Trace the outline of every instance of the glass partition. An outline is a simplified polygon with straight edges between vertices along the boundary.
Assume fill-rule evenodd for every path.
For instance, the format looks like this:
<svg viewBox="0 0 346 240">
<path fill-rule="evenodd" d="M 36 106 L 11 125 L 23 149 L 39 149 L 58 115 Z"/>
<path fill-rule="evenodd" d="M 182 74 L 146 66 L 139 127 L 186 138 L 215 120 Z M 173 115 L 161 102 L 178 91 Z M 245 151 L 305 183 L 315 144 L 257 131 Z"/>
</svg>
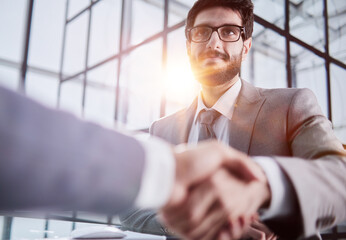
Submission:
<svg viewBox="0 0 346 240">
<path fill-rule="evenodd" d="M 162 92 L 162 40 L 158 39 L 149 43 L 142 47 L 136 49 L 126 56 L 123 59 L 121 71 L 120 92 L 119 121 L 124 124 L 126 124 L 129 129 L 144 129 L 149 127 L 154 120 L 160 117 L 160 111 Z"/>
<path fill-rule="evenodd" d="M 290 3 L 290 33 L 294 36 L 302 40 L 308 44 L 320 50 L 320 51 L 324 51 L 325 39 L 324 30 L 323 5 L 323 1 L 307 0 L 303 1 L 291 0 Z"/>
<path fill-rule="evenodd" d="M 346 88 L 346 70 L 333 64 L 331 66 L 331 87 L 332 107 L 333 125 L 335 133 L 340 140 L 346 145 Z"/>
<path fill-rule="evenodd" d="M 328 116 L 327 84 L 326 78 L 325 63 L 323 59 L 315 55 L 311 52 L 297 45 L 298 44 L 291 43 L 291 58 L 292 74 L 293 80 L 298 88 L 308 88 L 312 90 L 315 94 L 324 114 L 324 115 Z"/>
<path fill-rule="evenodd" d="M 285 0 L 254 0 L 253 2 L 255 7 L 254 9 L 254 13 L 265 20 L 270 22 L 283 29 L 284 27 L 285 21 L 284 23 L 285 16 L 284 18 L 285 12 Z"/>
<path fill-rule="evenodd" d="M 266 29 L 255 22 L 252 47 L 245 61 L 242 65 L 242 69 L 241 74 L 242 78 L 254 84 L 255 86 L 267 88 L 280 88 L 287 87 L 286 60 L 286 56 L 285 41 L 284 37 L 269 29 Z"/>
<path fill-rule="evenodd" d="M 105 0 L 98 3 L 92 8 L 92 12 L 89 54 L 88 65 L 92 66 L 111 57 L 115 54 L 119 52 L 119 37 L 120 33 L 121 13 L 121 1 Z"/>
<path fill-rule="evenodd" d="M 345 15 L 346 7 L 346 1 L 340 0 L 336 0 L 332 1 L 328 1 L 328 17 L 329 25 L 328 23 L 329 35 L 329 49 L 330 55 L 344 63 L 346 62 L 346 33 L 345 35 L 346 29 L 346 13 Z"/>
</svg>

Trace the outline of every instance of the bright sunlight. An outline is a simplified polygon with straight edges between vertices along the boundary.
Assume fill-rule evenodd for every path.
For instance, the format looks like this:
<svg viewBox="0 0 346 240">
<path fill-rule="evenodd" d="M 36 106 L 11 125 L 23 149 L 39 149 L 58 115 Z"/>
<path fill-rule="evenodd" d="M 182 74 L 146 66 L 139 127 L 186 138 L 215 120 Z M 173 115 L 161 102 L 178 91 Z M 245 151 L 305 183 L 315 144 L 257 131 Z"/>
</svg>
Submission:
<svg viewBox="0 0 346 240">
<path fill-rule="evenodd" d="M 197 94 L 199 90 L 199 86 L 195 80 L 189 65 L 183 64 L 185 65 L 174 65 L 176 66 L 169 65 L 164 75 L 164 93 L 167 101 L 176 103 L 180 105 L 185 106 L 189 105 Z"/>
</svg>

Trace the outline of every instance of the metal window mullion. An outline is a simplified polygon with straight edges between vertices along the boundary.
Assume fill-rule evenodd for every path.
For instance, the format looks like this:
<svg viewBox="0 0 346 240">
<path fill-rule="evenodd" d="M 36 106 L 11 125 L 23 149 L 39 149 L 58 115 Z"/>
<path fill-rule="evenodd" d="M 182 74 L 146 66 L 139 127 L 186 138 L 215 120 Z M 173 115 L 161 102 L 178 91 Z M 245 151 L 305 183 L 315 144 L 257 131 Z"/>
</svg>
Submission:
<svg viewBox="0 0 346 240">
<path fill-rule="evenodd" d="M 45 221 L 44 233 L 44 237 L 45 239 L 48 238 L 49 223 L 50 219 L 48 218 L 46 218 Z"/>
<path fill-rule="evenodd" d="M 75 230 L 76 228 L 76 222 L 80 222 L 77 220 L 77 212 L 75 211 L 72 212 L 72 216 L 73 222 L 72 223 L 72 227 L 71 231 Z"/>
<path fill-rule="evenodd" d="M 93 3 L 92 0 L 90 0 L 89 17 L 88 22 L 87 39 L 86 50 L 85 67 L 85 71 L 83 77 L 83 84 L 82 103 L 82 116 L 84 117 L 85 102 L 86 96 L 87 77 L 87 71 L 86 71 L 88 68 L 89 50 L 90 40 L 91 24 L 92 14 L 92 7 Z"/>
<path fill-rule="evenodd" d="M 342 68 L 346 69 L 346 64 L 343 62 L 330 56 L 327 56 L 326 53 L 322 52 L 311 45 L 310 45 L 294 36 L 290 34 L 286 34 L 286 33 L 285 29 L 282 29 L 271 23 L 256 15 L 255 16 L 255 22 L 263 26 L 264 27 L 269 29 L 282 36 L 286 38 L 289 38 L 290 42 L 293 42 L 302 47 L 310 51 L 316 55 L 322 58 L 328 58 L 330 62 Z"/>
<path fill-rule="evenodd" d="M 163 36 L 162 55 L 162 71 L 166 76 L 167 72 L 167 54 L 168 34 L 168 23 L 169 5 L 169 1 L 167 0 L 165 0 L 164 5 L 164 17 Z M 161 98 L 160 107 L 160 117 L 163 117 L 165 114 L 166 102 L 165 91 L 163 90 Z M 162 81 L 165 81 L 165 79 L 162 79 Z"/>
<path fill-rule="evenodd" d="M 292 72 L 291 61 L 290 42 L 289 34 L 290 32 L 290 24 L 289 26 L 290 17 L 289 4 L 290 4 L 289 0 L 285 0 L 285 30 L 286 48 L 286 61 L 287 81 L 287 85 L 289 88 L 296 87 L 296 82 L 295 84 L 292 80 Z"/>
<path fill-rule="evenodd" d="M 67 19 L 67 22 L 69 22 L 73 21 L 80 16 L 85 12 L 89 10 L 91 8 L 96 4 L 102 0 L 96 0 L 98 1 L 91 2 L 90 5 L 83 9 L 79 12 L 69 19 Z"/>
<path fill-rule="evenodd" d="M 57 108 L 61 107 L 60 106 L 61 88 L 63 81 L 63 74 L 64 58 L 65 54 L 66 38 L 67 24 L 69 23 L 67 18 L 68 18 L 69 0 L 66 0 L 65 15 L 65 21 L 64 25 L 63 32 L 62 46 L 60 63 L 59 76 L 58 94 L 57 99 Z"/>
<path fill-rule="evenodd" d="M 3 221 L 2 238 L 0 239 L 11 239 L 11 233 L 13 221 L 13 217 L 11 216 L 4 216 Z"/>
<path fill-rule="evenodd" d="M 130 53 L 138 48 L 156 40 L 162 37 L 163 35 L 163 31 L 158 33 L 157 33 L 141 42 L 131 46 L 127 45 L 129 47 L 124 48 L 124 46 L 121 52 L 122 56 Z M 97 63 L 87 68 L 86 71 L 89 71 L 98 67 L 110 61 L 115 59 L 119 59 L 120 55 L 120 53 L 117 53 L 100 62 Z M 174 31 L 185 25 L 185 21 L 182 21 L 172 26 L 167 29 L 167 33 L 173 32 Z M 62 78 L 62 82 L 69 81 L 67 80 L 73 79 L 85 73 L 85 69 L 73 75 Z M 129 40 L 132 34 L 128 34 L 127 37 Z"/>
<path fill-rule="evenodd" d="M 30 37 L 32 20 L 33 8 L 34 4 L 34 0 L 30 0 L 28 3 L 27 19 L 26 26 L 26 33 L 24 45 L 23 55 L 22 60 L 22 64 L 20 73 L 20 77 L 19 88 L 18 90 L 24 93 L 25 93 L 26 74 L 27 70 L 28 62 L 28 55 L 29 51 Z"/>
<path fill-rule="evenodd" d="M 116 93 L 115 100 L 115 111 L 114 120 L 117 121 L 119 120 L 119 110 L 120 102 L 119 104 L 120 98 L 120 84 L 121 68 L 123 49 L 123 38 L 125 23 L 125 12 L 126 5 L 125 0 L 122 0 L 121 19 L 121 23 L 119 41 L 119 51 L 118 60 L 117 73 L 116 86 L 116 90 L 115 95 Z M 128 1 L 130 0 L 126 0 Z"/>
<path fill-rule="evenodd" d="M 332 110 L 331 91 L 331 82 L 330 67 L 329 48 L 329 28 L 328 13 L 328 9 L 327 0 L 324 0 L 324 19 L 325 29 L 324 27 L 325 33 L 325 52 L 327 57 L 325 59 L 325 65 L 327 82 L 327 86 L 326 92 L 327 90 L 328 111 L 328 117 L 331 122 L 332 120 Z"/>
</svg>

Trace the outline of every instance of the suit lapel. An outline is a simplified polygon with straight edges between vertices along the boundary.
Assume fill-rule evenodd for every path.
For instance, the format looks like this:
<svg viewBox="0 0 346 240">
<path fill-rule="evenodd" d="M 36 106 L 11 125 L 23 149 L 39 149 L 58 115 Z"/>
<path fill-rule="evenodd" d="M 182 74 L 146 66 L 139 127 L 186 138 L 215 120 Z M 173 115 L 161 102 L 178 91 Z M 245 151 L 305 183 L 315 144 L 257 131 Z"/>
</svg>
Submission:
<svg viewBox="0 0 346 240">
<path fill-rule="evenodd" d="M 255 87 L 248 83 L 242 80 L 242 87 L 239 94 L 237 101 L 234 108 L 234 112 L 232 118 L 230 122 L 230 134 L 229 145 L 245 153 L 249 154 L 249 149 L 254 127 L 255 122 L 262 105 L 265 101 L 265 97 L 261 96 L 259 92 Z"/>
<path fill-rule="evenodd" d="M 197 106 L 197 97 L 193 102 L 183 113 L 177 120 L 177 123 L 175 123 L 176 128 L 175 126 L 173 133 L 173 138 L 176 143 L 176 144 L 187 143 L 188 141 L 189 134 L 191 129 L 195 114 Z"/>
</svg>

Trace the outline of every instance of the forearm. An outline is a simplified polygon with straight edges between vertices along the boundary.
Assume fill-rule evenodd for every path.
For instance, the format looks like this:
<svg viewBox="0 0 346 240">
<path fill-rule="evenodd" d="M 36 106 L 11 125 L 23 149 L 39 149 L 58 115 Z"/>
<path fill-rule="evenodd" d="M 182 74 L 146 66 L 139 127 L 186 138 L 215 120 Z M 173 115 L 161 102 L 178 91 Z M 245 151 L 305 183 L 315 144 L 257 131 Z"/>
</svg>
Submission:
<svg viewBox="0 0 346 240">
<path fill-rule="evenodd" d="M 310 160 L 295 158 L 276 157 L 275 159 L 283 170 L 291 183 L 297 200 L 299 210 L 299 214 L 295 214 L 296 221 L 302 223 L 301 235 L 308 236 L 312 235 L 323 229 L 329 228 L 336 224 L 345 220 L 346 218 L 346 158 L 341 156 L 330 155 L 314 160 Z"/>
<path fill-rule="evenodd" d="M 46 208 L 55 208 L 110 212 L 116 212 L 124 208 L 128 208 L 134 201 L 139 189 L 145 158 L 144 151 L 141 145 L 133 138 L 120 133 L 103 128 L 95 124 L 82 121 L 70 114 L 60 111 L 49 109 L 29 99 L 7 90 L 0 88 L 0 191 L 2 195 L 0 202 L 0 209 L 5 210 L 41 207 Z"/>
</svg>

